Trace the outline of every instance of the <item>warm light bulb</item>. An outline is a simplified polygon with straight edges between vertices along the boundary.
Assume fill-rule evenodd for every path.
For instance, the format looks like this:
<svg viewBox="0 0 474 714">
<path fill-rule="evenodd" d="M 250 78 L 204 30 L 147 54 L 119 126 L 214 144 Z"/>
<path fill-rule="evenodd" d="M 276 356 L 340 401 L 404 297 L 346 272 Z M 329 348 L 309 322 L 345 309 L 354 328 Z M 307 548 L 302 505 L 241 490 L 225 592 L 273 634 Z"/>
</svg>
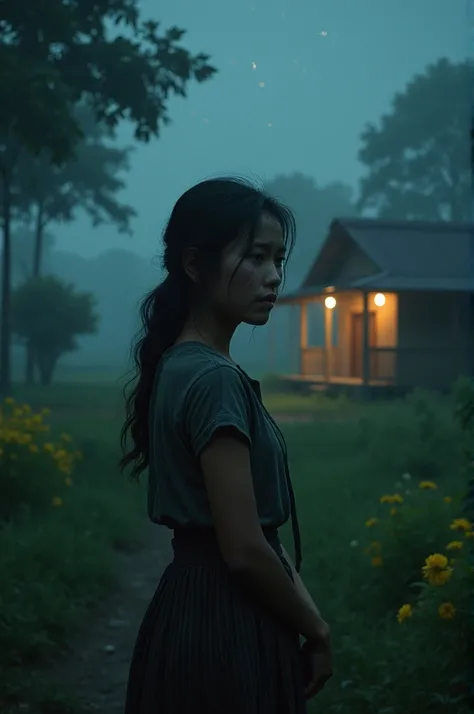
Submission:
<svg viewBox="0 0 474 714">
<path fill-rule="evenodd" d="M 325 300 L 325 304 L 326 308 L 331 309 L 333 309 L 336 305 L 336 299 L 332 296 L 328 296 Z"/>
<path fill-rule="evenodd" d="M 386 300 L 385 296 L 381 293 L 377 293 L 374 298 L 374 302 L 376 306 L 381 307 L 385 305 L 386 301 Z"/>
</svg>

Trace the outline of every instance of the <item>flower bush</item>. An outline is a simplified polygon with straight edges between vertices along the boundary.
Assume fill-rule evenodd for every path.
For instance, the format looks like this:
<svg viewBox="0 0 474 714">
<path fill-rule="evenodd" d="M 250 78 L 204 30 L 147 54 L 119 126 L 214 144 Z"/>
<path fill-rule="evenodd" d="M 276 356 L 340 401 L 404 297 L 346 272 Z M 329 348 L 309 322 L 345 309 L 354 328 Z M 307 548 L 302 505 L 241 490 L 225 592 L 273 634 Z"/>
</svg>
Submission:
<svg viewBox="0 0 474 714">
<path fill-rule="evenodd" d="M 440 685 L 448 704 L 459 704 L 466 701 L 469 675 L 467 654 L 471 628 L 469 599 L 474 587 L 474 570 L 469 556 L 474 535 L 472 522 L 463 515 L 463 498 L 449 495 L 435 481 L 421 481 L 413 484 L 414 480 L 407 472 L 398 484 L 399 491 L 382 495 L 373 515 L 365 521 L 366 541 L 363 551 L 372 570 L 372 602 L 377 603 L 381 612 L 392 610 L 392 619 L 409 631 L 402 632 L 398 643 L 405 642 L 411 653 L 429 652 L 439 663 Z M 421 681 L 424 675 L 422 661 L 418 660 L 417 668 Z M 407 672 L 411 667 L 406 659 Z"/>
<path fill-rule="evenodd" d="M 16 403 L 14 399 L 8 397 L 0 406 L 0 486 L 2 497 L 0 501 L 0 520 L 9 521 L 22 509 L 26 508 L 33 513 L 48 508 L 56 508 L 62 506 L 68 490 L 72 487 L 75 468 L 81 457 L 80 451 L 76 450 L 69 435 L 64 433 L 57 438 L 52 437 L 50 425 L 46 422 L 50 410 L 34 411 L 30 406 Z"/>
<path fill-rule="evenodd" d="M 452 495 L 434 481 L 415 481 L 409 473 L 405 473 L 395 485 L 396 491 L 381 495 L 379 502 L 365 523 L 366 536 L 364 549 L 374 571 L 371 578 L 371 587 L 381 612 L 386 612 L 403 605 L 407 593 L 415 594 L 421 592 L 423 583 L 421 569 L 428 555 L 438 553 L 450 553 L 458 547 L 462 549 L 464 537 L 469 538 L 472 531 L 468 521 L 459 517 L 462 507 L 462 496 L 458 494 Z M 454 538 L 452 529 L 459 529 L 462 538 Z"/>
</svg>

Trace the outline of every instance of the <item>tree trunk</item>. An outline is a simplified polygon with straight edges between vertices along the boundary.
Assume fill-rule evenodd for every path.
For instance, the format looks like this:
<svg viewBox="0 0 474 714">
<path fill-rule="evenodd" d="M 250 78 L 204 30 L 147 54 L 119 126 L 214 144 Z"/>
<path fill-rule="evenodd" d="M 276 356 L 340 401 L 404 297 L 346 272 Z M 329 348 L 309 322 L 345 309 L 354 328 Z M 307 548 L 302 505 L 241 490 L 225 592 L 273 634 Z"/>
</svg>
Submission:
<svg viewBox="0 0 474 714">
<path fill-rule="evenodd" d="M 45 386 L 49 386 L 52 382 L 52 380 L 58 357 L 49 353 L 41 353 L 41 351 L 36 353 L 37 360 L 37 364 L 39 373 L 41 385 Z"/>
<path fill-rule="evenodd" d="M 38 204 L 35 233 L 34 253 L 33 262 L 33 267 L 32 278 L 39 278 L 41 271 L 41 264 L 43 249 L 43 232 L 44 228 L 43 219 L 43 204 L 40 200 Z"/>
<path fill-rule="evenodd" d="M 30 386 L 35 384 L 35 362 L 36 362 L 32 344 L 29 340 L 26 344 L 26 356 L 25 379 L 25 384 Z"/>
<path fill-rule="evenodd" d="M 0 316 L 0 398 L 4 398 L 9 395 L 11 387 L 11 256 L 11 173 L 8 168 L 4 168 L 1 175 L 3 226 L 1 293 Z"/>
<path fill-rule="evenodd" d="M 37 209 L 35 236 L 33 262 L 32 277 L 37 279 L 40 275 L 41 269 L 41 261 L 43 249 L 43 232 L 44 228 L 43 221 L 43 204 L 39 201 Z M 32 386 L 35 382 L 35 365 L 36 361 L 33 346 L 28 340 L 26 347 L 26 362 L 25 383 Z"/>
</svg>

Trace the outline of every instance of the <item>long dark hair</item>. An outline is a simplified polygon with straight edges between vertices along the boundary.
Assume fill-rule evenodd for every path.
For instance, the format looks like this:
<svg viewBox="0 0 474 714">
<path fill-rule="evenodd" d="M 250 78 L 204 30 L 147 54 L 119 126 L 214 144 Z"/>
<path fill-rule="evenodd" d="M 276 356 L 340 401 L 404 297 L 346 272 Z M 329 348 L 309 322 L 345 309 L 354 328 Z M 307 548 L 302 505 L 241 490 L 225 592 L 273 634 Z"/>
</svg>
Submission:
<svg viewBox="0 0 474 714">
<path fill-rule="evenodd" d="M 185 192 L 175 204 L 163 235 L 164 252 L 163 265 L 166 278 L 144 298 L 140 308 L 141 328 L 133 348 L 134 375 L 124 390 L 126 405 L 126 419 L 121 432 L 122 457 L 119 464 L 122 471 L 132 464 L 131 477 L 135 479 L 149 466 L 149 417 L 150 401 L 156 369 L 164 352 L 175 343 L 184 327 L 189 311 L 192 285 L 183 268 L 182 259 L 185 249 L 196 248 L 196 266 L 200 276 L 200 284 L 209 287 L 218 276 L 223 248 L 239 236 L 247 233 L 250 245 L 253 241 L 263 212 L 268 213 L 278 221 L 282 229 L 288 251 L 292 249 L 295 237 L 295 221 L 291 211 L 275 199 L 269 196 L 246 180 L 235 178 L 217 178 L 203 181 Z M 126 446 L 130 436 L 132 444 L 128 451 Z M 132 383 L 133 389 L 127 395 L 127 389 Z"/>
</svg>

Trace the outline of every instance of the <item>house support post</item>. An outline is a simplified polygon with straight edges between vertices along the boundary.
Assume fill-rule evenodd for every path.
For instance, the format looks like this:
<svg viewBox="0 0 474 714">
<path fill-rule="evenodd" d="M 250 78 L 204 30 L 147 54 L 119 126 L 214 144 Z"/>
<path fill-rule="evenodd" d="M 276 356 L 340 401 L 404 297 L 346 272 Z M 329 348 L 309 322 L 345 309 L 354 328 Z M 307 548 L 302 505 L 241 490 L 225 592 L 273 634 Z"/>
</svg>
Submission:
<svg viewBox="0 0 474 714">
<path fill-rule="evenodd" d="M 308 346 L 308 327 L 307 302 L 300 302 L 300 344 L 299 348 L 300 358 L 300 374 L 303 375 L 305 374 L 305 364 L 304 353 Z"/>
<path fill-rule="evenodd" d="M 324 361 L 324 372 L 325 380 L 328 384 L 331 378 L 332 370 L 332 343 L 333 321 L 333 314 L 334 310 L 332 309 L 325 308 L 324 315 L 324 332 L 325 338 Z"/>
<path fill-rule="evenodd" d="M 364 291 L 363 293 L 362 336 L 362 395 L 366 400 L 369 396 L 370 372 L 370 361 L 369 318 L 368 293 Z"/>
</svg>

